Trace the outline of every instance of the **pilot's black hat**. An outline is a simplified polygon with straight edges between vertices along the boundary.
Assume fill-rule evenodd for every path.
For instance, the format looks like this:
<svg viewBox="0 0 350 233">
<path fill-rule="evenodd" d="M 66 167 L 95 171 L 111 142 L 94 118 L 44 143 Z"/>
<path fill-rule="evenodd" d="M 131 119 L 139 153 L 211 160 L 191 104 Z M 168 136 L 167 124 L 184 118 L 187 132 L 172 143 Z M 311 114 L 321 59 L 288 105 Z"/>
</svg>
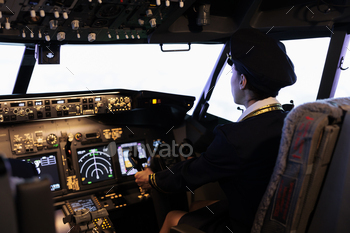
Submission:
<svg viewBox="0 0 350 233">
<path fill-rule="evenodd" d="M 230 44 L 231 48 L 231 53 L 228 60 L 228 64 L 234 64 L 237 71 L 245 75 L 250 84 L 257 89 L 272 96 L 276 96 L 281 88 L 294 84 L 296 81 L 296 76 L 294 70 L 294 66 L 292 62 L 286 54 L 285 46 L 280 42 L 255 29 L 249 28 L 251 29 L 239 29 L 232 35 Z"/>
</svg>

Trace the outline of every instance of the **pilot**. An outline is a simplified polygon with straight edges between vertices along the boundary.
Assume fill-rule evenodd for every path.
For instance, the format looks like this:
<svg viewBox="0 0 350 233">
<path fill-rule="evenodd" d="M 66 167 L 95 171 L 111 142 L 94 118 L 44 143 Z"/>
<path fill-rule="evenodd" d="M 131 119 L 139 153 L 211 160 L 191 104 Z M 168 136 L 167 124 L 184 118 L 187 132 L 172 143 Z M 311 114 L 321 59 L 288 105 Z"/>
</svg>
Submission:
<svg viewBox="0 0 350 233">
<path fill-rule="evenodd" d="M 169 232 L 170 227 L 178 224 L 185 223 L 206 232 L 250 232 L 258 206 L 267 186 L 274 167 L 279 147 L 284 119 L 287 115 L 276 98 L 280 89 L 295 83 L 296 77 L 293 64 L 287 55 L 284 45 L 256 29 L 239 29 L 232 35 L 230 43 L 230 53 L 227 61 L 232 67 L 231 90 L 234 102 L 240 105 L 244 105 L 246 109 L 236 122 L 217 126 L 214 131 L 215 138 L 206 151 L 200 157 L 187 160 L 179 163 L 170 168 L 160 172 L 154 173 L 149 169 L 135 174 L 136 183 L 144 189 L 154 188 L 160 192 L 173 192 L 194 190 L 204 184 L 214 181 L 218 181 L 227 198 L 227 202 L 223 201 L 198 203 L 193 212 L 173 211 L 169 212 L 161 229 L 161 233 Z"/>
</svg>

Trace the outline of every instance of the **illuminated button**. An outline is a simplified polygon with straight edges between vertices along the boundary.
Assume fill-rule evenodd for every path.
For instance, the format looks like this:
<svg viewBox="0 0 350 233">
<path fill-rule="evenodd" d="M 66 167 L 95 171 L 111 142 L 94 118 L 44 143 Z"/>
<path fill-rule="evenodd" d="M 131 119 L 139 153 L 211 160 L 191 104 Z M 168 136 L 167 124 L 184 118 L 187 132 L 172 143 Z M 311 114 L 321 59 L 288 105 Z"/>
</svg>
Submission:
<svg viewBox="0 0 350 233">
<path fill-rule="evenodd" d="M 28 106 L 33 106 L 33 101 L 28 101 Z"/>
<path fill-rule="evenodd" d="M 93 102 L 93 98 L 89 98 L 89 103 L 92 103 Z"/>
<path fill-rule="evenodd" d="M 50 105 L 50 100 L 45 100 L 45 105 Z"/>
<path fill-rule="evenodd" d="M 50 106 L 45 106 L 45 111 L 50 111 Z"/>
<path fill-rule="evenodd" d="M 119 194 L 119 197 L 122 197 L 122 194 Z"/>
<path fill-rule="evenodd" d="M 87 103 L 87 99 L 83 99 L 83 103 Z"/>
<path fill-rule="evenodd" d="M 94 108 L 93 104 L 89 104 L 89 109 L 93 109 Z"/>
</svg>

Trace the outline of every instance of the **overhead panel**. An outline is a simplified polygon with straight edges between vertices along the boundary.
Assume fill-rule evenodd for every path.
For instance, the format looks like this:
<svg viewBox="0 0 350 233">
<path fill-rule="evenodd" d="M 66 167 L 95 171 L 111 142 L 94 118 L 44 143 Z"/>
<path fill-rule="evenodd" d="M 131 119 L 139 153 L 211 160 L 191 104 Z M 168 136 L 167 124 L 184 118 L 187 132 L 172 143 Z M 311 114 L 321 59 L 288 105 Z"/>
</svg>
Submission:
<svg viewBox="0 0 350 233">
<path fill-rule="evenodd" d="M 101 43 L 115 43 L 120 41 L 124 43 L 144 43 L 148 41 L 148 36 L 152 34 L 155 30 L 172 16 L 179 17 L 186 9 L 192 1 L 190 0 L 153 1 L 139 0 L 28 0 L 16 0 L 14 1 L 0 1 L 0 22 L 3 27 L 0 30 L 0 41 L 7 42 L 17 42 L 34 43 L 56 41 L 78 43 L 100 42 Z"/>
</svg>

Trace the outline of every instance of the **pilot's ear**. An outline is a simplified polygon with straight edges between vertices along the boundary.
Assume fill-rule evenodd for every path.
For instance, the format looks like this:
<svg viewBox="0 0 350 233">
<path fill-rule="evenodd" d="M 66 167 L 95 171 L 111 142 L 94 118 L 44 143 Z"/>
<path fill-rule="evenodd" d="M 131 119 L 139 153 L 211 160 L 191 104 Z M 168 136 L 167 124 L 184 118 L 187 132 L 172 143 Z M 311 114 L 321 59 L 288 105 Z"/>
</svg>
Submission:
<svg viewBox="0 0 350 233">
<path fill-rule="evenodd" d="M 245 75 L 243 74 L 240 75 L 240 79 L 239 86 L 241 90 L 247 89 L 246 88 L 247 84 L 247 80 Z"/>
</svg>

